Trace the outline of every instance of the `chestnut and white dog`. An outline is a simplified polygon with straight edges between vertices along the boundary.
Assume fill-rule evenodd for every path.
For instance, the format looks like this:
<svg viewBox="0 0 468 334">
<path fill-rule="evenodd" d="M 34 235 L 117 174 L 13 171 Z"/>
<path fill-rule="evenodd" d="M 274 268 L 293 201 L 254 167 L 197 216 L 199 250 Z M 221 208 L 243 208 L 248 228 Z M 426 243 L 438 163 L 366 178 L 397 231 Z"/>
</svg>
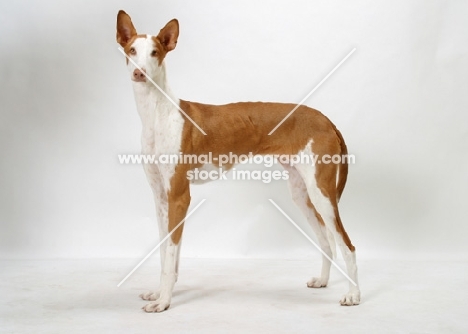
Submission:
<svg viewBox="0 0 468 334">
<path fill-rule="evenodd" d="M 312 154 L 321 157 L 325 155 L 346 155 L 347 150 L 343 137 L 331 121 L 318 111 L 302 105 L 269 136 L 270 131 L 275 128 L 296 105 L 292 104 L 249 102 L 216 106 L 180 100 L 175 97 L 168 86 L 165 62 L 166 53 L 175 49 L 179 33 L 179 22 L 174 19 L 167 23 L 156 36 L 137 33 L 128 14 L 120 10 L 117 17 L 117 42 L 124 48 L 138 110 L 142 123 L 142 153 L 156 156 L 171 154 L 207 155 L 211 153 L 214 160 L 221 155 L 234 154 L 238 156 L 251 153 L 262 155 L 283 155 Z M 333 256 L 335 241 L 340 247 L 347 266 L 348 275 L 357 285 L 350 283 L 350 289 L 339 302 L 343 305 L 356 305 L 360 303 L 355 250 L 342 224 L 337 205 L 346 183 L 348 168 L 347 161 L 336 164 L 282 164 L 289 174 L 289 184 L 293 200 L 305 215 L 316 233 L 321 248 L 329 257 Z M 145 174 L 153 191 L 159 225 L 160 238 L 164 238 L 172 231 L 172 235 L 161 246 L 161 275 L 159 291 L 139 295 L 150 302 L 142 308 L 147 312 L 161 312 L 169 308 L 174 285 L 177 279 L 179 258 L 183 225 L 173 230 L 185 217 L 190 203 L 190 182 L 186 173 L 196 168 L 212 169 L 213 165 L 203 165 L 199 163 L 174 163 L 170 164 L 144 164 Z M 306 285 L 312 288 L 327 287 L 331 262 L 324 255 L 320 277 L 313 277 Z M 224 164 L 223 168 L 230 169 L 233 164 Z M 156 84 L 163 90 L 165 95 L 154 85 Z"/>
</svg>

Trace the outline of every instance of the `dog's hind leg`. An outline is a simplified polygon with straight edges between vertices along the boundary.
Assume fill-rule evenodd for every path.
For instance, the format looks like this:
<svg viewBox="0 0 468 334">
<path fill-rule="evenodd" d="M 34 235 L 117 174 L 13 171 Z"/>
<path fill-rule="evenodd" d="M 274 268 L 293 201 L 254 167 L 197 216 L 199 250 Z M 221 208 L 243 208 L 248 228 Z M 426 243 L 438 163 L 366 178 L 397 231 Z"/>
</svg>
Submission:
<svg viewBox="0 0 468 334">
<path fill-rule="evenodd" d="M 334 240 L 329 240 L 326 228 L 320 216 L 316 211 L 308 196 L 306 185 L 296 168 L 284 163 L 283 166 L 289 175 L 288 183 L 292 198 L 295 203 L 306 217 L 317 237 L 321 249 L 331 258 L 333 258 L 334 246 Z M 322 254 L 322 268 L 320 277 L 313 277 L 307 282 L 307 286 L 311 288 L 319 288 L 327 286 L 329 279 L 331 262 Z"/>
<path fill-rule="evenodd" d="M 340 246 L 343 257 L 346 263 L 349 279 L 349 292 L 339 301 L 343 305 L 356 305 L 360 303 L 360 292 L 358 282 L 355 249 L 344 228 L 338 210 L 338 201 L 336 180 L 337 172 L 337 165 L 333 164 L 319 164 L 316 166 L 308 164 L 300 164 L 295 167 L 303 179 L 306 185 L 308 195 L 318 214 L 321 218 L 326 228 L 332 232 L 337 244 Z M 313 154 L 312 150 L 306 154 Z"/>
</svg>

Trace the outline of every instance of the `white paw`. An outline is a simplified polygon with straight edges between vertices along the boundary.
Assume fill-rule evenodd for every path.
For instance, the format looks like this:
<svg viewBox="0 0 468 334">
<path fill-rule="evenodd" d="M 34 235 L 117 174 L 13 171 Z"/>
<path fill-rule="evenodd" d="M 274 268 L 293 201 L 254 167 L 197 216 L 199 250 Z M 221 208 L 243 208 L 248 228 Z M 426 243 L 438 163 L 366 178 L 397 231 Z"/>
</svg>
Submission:
<svg viewBox="0 0 468 334">
<path fill-rule="evenodd" d="M 143 300 L 154 301 L 158 299 L 160 295 L 160 293 L 158 292 L 154 292 L 154 293 L 150 291 L 150 292 L 140 294 L 139 297 L 143 299 Z"/>
<path fill-rule="evenodd" d="M 307 282 L 307 287 L 312 288 L 317 288 L 326 287 L 328 283 L 328 280 L 326 280 L 319 278 L 313 277 L 312 279 Z"/>
<path fill-rule="evenodd" d="M 359 305 L 360 303 L 360 291 L 358 290 L 356 291 L 351 291 L 349 292 L 345 295 L 343 297 L 340 301 L 340 303 L 342 306 L 346 306 Z"/>
<path fill-rule="evenodd" d="M 149 313 L 158 312 L 156 313 L 162 312 L 168 309 L 170 305 L 170 301 L 157 299 L 155 302 L 153 302 L 149 303 L 143 307 L 142 308 L 145 312 Z"/>
</svg>

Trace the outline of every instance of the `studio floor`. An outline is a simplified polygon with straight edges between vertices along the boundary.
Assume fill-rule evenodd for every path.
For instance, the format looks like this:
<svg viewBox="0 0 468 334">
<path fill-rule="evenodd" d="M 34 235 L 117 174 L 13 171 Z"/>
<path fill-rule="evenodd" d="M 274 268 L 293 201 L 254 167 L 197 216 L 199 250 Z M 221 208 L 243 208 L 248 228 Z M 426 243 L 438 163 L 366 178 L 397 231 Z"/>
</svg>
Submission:
<svg viewBox="0 0 468 334">
<path fill-rule="evenodd" d="M 468 262 L 443 262 L 359 261 L 359 268 L 362 298 L 361 306 L 341 307 L 338 300 L 347 289 L 347 280 L 334 268 L 329 287 L 321 289 L 308 289 L 305 283 L 320 267 L 319 261 L 277 260 L 245 260 L 183 259 L 171 306 L 168 311 L 158 314 L 146 314 L 140 309 L 146 302 L 138 298 L 139 293 L 155 288 L 159 279 L 157 259 L 151 259 L 136 271 L 120 288 L 116 286 L 139 260 L 95 260 L 1 261 L 0 280 L 0 333 L 273 333 L 468 333 L 467 290 Z"/>
</svg>

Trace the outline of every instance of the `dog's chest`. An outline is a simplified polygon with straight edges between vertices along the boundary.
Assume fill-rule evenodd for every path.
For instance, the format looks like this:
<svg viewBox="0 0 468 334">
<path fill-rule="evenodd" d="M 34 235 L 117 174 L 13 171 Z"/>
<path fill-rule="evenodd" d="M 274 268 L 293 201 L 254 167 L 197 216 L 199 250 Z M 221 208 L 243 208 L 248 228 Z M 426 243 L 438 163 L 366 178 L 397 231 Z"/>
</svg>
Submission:
<svg viewBox="0 0 468 334">
<path fill-rule="evenodd" d="M 155 88 L 147 85 L 135 84 L 134 87 L 135 100 L 142 124 L 142 133 L 141 137 L 142 153 L 149 155 L 157 155 L 178 153 L 180 149 L 184 120 L 177 107 L 164 96 Z M 178 99 L 172 99 L 179 103 Z"/>
<path fill-rule="evenodd" d="M 181 148 L 183 125 L 184 127 L 184 119 L 177 109 L 172 104 L 162 103 L 156 106 L 152 112 L 151 110 L 142 117 L 142 136 L 141 140 L 143 154 L 150 154 L 159 155 L 166 154 L 178 154 Z"/>
<path fill-rule="evenodd" d="M 153 155 L 158 163 L 145 166 L 145 171 L 150 179 L 161 177 L 165 189 L 169 189 L 169 185 L 170 179 L 174 173 L 176 164 L 167 162 L 171 159 L 163 159 L 163 156 L 169 157 L 172 155 L 178 155 L 181 149 L 182 137 L 182 133 L 184 124 L 184 120 L 175 106 L 169 103 L 154 104 L 154 102 L 152 107 L 151 104 L 144 105 L 149 109 L 141 111 L 142 121 L 142 135 L 141 139 L 142 153 L 146 155 Z"/>
</svg>

